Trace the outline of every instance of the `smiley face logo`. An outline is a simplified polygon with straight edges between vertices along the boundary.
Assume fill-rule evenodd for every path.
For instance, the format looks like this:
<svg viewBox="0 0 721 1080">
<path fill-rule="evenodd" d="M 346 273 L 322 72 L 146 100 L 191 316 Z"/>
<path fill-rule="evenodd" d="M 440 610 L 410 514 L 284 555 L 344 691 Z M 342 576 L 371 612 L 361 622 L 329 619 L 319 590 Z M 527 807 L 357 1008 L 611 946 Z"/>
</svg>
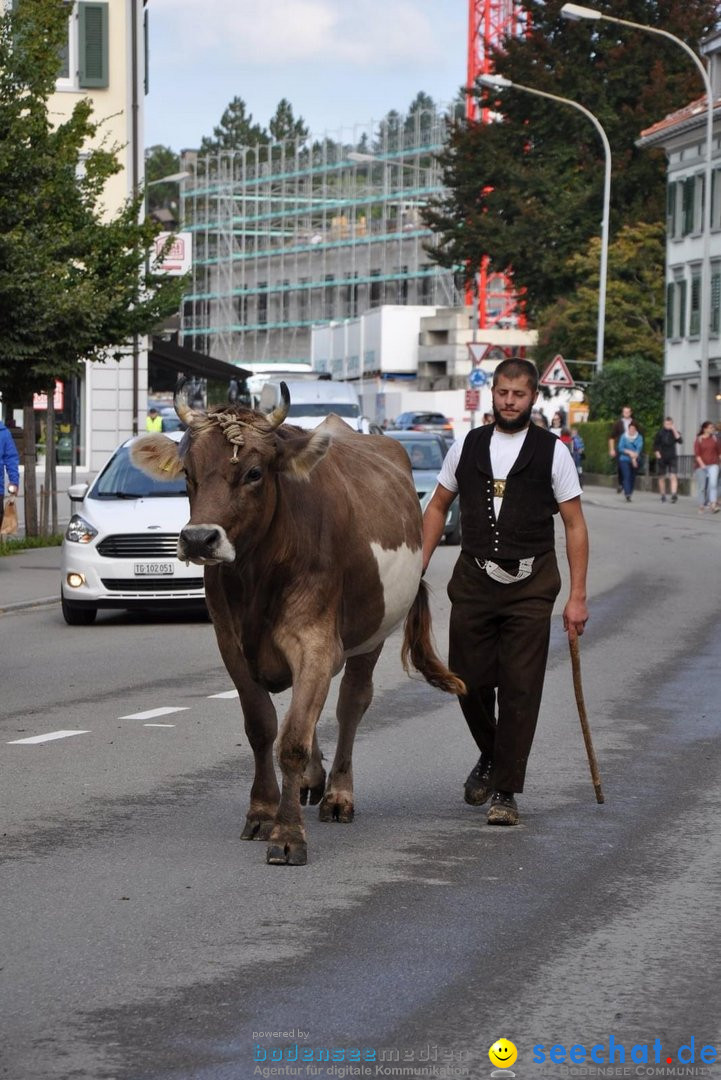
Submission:
<svg viewBox="0 0 721 1080">
<path fill-rule="evenodd" d="M 515 1062 L 518 1056 L 516 1046 L 509 1040 L 505 1038 L 499 1038 L 489 1049 L 489 1059 L 493 1065 L 503 1068 L 510 1068 Z"/>
</svg>

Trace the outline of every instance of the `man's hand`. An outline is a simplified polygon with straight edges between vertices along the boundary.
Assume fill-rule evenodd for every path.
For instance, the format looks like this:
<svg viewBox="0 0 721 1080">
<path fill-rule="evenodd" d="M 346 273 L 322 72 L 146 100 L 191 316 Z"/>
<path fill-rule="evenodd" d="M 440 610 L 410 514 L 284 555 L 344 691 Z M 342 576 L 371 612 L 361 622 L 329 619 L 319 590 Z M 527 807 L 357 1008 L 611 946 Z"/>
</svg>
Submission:
<svg viewBox="0 0 721 1080">
<path fill-rule="evenodd" d="M 579 636 L 583 634 L 586 623 L 589 617 L 588 609 L 585 601 L 577 600 L 570 597 L 563 611 L 563 622 L 564 630 L 569 633 L 573 632 Z"/>
</svg>

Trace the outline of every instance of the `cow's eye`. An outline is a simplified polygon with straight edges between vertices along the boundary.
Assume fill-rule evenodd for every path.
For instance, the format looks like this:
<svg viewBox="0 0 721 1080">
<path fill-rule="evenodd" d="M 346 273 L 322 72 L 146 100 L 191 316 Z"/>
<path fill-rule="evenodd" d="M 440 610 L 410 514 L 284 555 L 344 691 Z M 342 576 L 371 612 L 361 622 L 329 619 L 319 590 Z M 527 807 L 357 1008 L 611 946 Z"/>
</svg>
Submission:
<svg viewBox="0 0 721 1080">
<path fill-rule="evenodd" d="M 260 467 L 257 466 L 250 468 L 246 474 L 245 479 L 246 483 L 253 483 L 259 481 L 262 477 L 262 471 Z"/>
</svg>

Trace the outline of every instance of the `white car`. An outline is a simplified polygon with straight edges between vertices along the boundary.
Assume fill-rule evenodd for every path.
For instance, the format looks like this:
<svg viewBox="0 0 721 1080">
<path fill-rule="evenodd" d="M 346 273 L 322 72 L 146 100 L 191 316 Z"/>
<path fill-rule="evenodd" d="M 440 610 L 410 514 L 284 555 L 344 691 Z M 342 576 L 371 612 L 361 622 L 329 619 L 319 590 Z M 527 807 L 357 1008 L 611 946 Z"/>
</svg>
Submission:
<svg viewBox="0 0 721 1080">
<path fill-rule="evenodd" d="M 134 440 L 130 439 L 119 447 L 92 483 L 72 485 L 68 493 L 76 507 L 64 535 L 61 564 L 61 601 L 64 618 L 69 625 L 91 625 L 99 608 L 133 609 L 192 607 L 201 608 L 205 606 L 203 569 L 193 564 L 188 566 L 177 558 L 178 535 L 190 516 L 184 476 L 165 482 L 157 481 L 136 468 L 130 460 L 130 448 Z M 183 432 L 168 433 L 169 438 L 180 442 Z"/>
</svg>

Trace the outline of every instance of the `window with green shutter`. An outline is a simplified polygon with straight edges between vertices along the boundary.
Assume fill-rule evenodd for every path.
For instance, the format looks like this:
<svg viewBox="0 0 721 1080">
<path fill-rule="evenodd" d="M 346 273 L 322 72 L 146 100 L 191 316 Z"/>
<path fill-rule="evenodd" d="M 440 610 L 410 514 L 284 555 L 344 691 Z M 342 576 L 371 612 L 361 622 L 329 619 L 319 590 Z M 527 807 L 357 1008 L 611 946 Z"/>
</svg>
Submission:
<svg viewBox="0 0 721 1080">
<path fill-rule="evenodd" d="M 674 335 L 674 309 L 675 283 L 669 282 L 666 288 L 666 338 L 671 339 Z"/>
<path fill-rule="evenodd" d="M 701 279 L 699 275 L 693 274 L 691 282 L 690 309 L 689 324 L 689 336 L 698 336 L 700 332 Z"/>
<path fill-rule="evenodd" d="M 686 313 L 687 291 L 687 283 L 684 279 L 677 283 L 678 293 L 678 323 L 675 336 L 682 338 L 686 335 Z"/>
<path fill-rule="evenodd" d="M 712 268 L 711 283 L 711 299 L 710 322 L 710 329 L 712 333 L 718 334 L 721 329 L 721 273 L 718 267 Z"/>
<path fill-rule="evenodd" d="M 688 177 L 683 181 L 682 192 L 682 236 L 688 235 L 694 231 L 695 211 L 695 192 L 696 182 L 695 177 Z"/>
<path fill-rule="evenodd" d="M 669 182 L 667 189 L 667 230 L 668 236 L 672 239 L 676 237 L 677 229 L 677 186 L 676 182 Z"/>
<path fill-rule="evenodd" d="M 108 3 L 79 2 L 78 7 L 79 47 L 79 86 L 83 88 L 102 88 L 108 86 L 109 78 L 108 48 Z"/>
</svg>

